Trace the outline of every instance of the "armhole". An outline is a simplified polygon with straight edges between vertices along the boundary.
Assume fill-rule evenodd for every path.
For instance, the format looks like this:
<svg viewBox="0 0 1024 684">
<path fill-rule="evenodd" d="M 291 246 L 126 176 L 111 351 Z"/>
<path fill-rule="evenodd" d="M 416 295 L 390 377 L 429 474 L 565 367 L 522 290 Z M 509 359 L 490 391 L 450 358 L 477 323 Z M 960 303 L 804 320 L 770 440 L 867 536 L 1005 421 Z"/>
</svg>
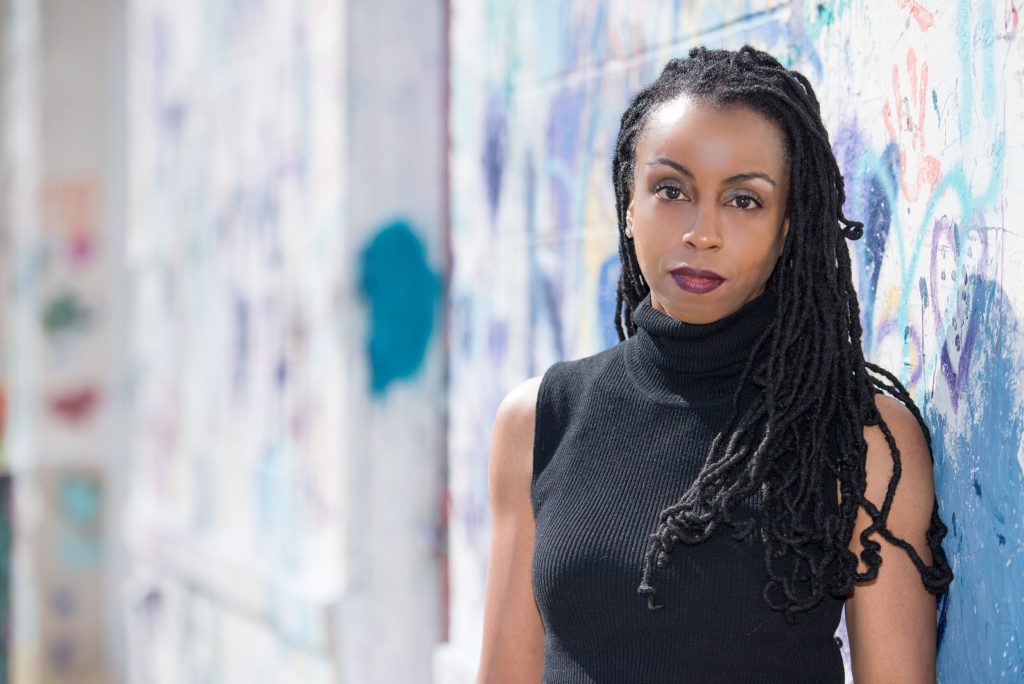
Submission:
<svg viewBox="0 0 1024 684">
<path fill-rule="evenodd" d="M 550 426 L 545 421 L 551 419 L 552 415 L 549 405 L 548 396 L 553 379 L 555 368 L 562 362 L 556 362 L 545 371 L 538 386 L 537 397 L 535 408 L 533 448 L 531 457 L 532 461 L 530 489 L 530 497 L 535 519 L 537 514 L 540 502 L 537 496 L 537 480 L 550 461 L 551 457 L 547 435 Z"/>
</svg>

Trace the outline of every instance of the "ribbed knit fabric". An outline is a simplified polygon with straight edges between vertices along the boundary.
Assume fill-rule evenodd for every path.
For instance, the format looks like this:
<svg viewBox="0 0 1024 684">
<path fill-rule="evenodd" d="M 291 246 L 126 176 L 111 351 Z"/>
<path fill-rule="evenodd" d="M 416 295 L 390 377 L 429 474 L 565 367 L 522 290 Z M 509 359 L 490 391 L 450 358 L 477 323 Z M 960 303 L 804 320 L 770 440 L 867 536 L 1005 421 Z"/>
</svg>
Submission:
<svg viewBox="0 0 1024 684">
<path fill-rule="evenodd" d="M 638 334 L 611 348 L 586 358 L 555 363 L 543 376 L 538 395 L 531 496 L 537 529 L 531 579 L 545 630 L 544 683 L 742 682 L 843 683 L 844 669 L 835 636 L 843 602 L 829 596 L 792 626 L 761 597 L 767 580 L 760 534 L 745 543 L 731 539 L 728 526 L 701 544 L 676 547 L 669 567 L 657 570 L 653 578 L 662 610 L 648 610 L 646 597 L 638 593 L 649 532 L 656 530 L 659 512 L 672 504 L 695 478 L 714 436 L 723 426 L 749 350 L 775 314 L 775 296 L 768 290 L 725 319 L 706 325 L 685 324 L 652 308 L 649 294 L 634 313 Z M 755 497 L 735 517 L 759 517 Z M 834 481 L 828 500 L 836 502 Z M 744 389 L 744 405 L 752 395 Z"/>
</svg>

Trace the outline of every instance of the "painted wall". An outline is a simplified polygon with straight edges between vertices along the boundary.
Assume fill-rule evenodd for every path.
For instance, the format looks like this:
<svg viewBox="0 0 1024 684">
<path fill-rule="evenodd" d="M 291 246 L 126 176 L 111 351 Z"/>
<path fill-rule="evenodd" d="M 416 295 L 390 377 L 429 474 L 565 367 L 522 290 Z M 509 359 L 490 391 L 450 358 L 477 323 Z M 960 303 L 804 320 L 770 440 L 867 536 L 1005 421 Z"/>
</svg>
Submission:
<svg viewBox="0 0 1024 684">
<path fill-rule="evenodd" d="M 340 95 L 344 18 L 341 3 L 325 1 L 304 9 L 287 2 L 241 4 L 139 0 L 128 3 L 127 135 L 130 140 L 126 261 L 129 416 L 126 500 L 122 528 L 129 558 L 123 608 L 128 640 L 130 682 L 273 681 L 292 671 L 310 682 L 329 682 L 334 671 L 332 611 L 346 583 L 345 431 L 345 373 L 340 352 L 343 312 L 337 309 L 336 294 L 342 280 L 344 109 Z"/>
<path fill-rule="evenodd" d="M 108 136 L 114 116 L 115 73 L 108 50 L 116 50 L 113 5 L 102 1 L 80 3 L 13 1 L 6 3 L 5 98 L 7 113 L 4 127 L 6 184 L 3 201 L 9 209 L 5 260 L 4 305 L 6 312 L 4 369 L 11 406 L 5 442 L 6 464 L 14 475 L 16 497 L 3 511 L 13 515 L 14 552 L 12 556 L 14 614 L 11 676 L 17 680 L 49 682 L 102 682 L 108 679 L 117 649 L 110 590 L 118 563 L 110 548 L 110 474 L 115 468 L 117 407 L 113 398 L 120 350 L 115 322 L 118 296 L 111 290 L 119 227 L 113 207 L 119 199 L 108 179 L 115 164 L 110 156 L 119 148 Z"/>
<path fill-rule="evenodd" d="M 344 608 L 342 682 L 428 682 L 433 649 L 445 636 L 447 589 L 445 520 L 446 360 L 444 292 L 447 276 L 446 201 L 446 14 L 444 1 L 380 0 L 373 2 L 348 2 L 347 89 L 349 149 L 347 160 L 349 210 L 346 228 L 351 266 L 350 305 L 357 314 L 347 322 L 346 335 L 358 343 L 346 361 L 354 387 L 348 413 L 350 449 L 350 584 Z"/>
<path fill-rule="evenodd" d="M 12 399 L 0 470 L 0 588 L 8 561 L 15 568 L 14 681 L 310 681 L 416 681 L 428 677 L 434 646 L 445 637 L 445 333 L 443 299 L 446 276 L 446 5 L 442 2 L 181 2 L 177 0 L 6 0 L 2 4 L 4 187 L 2 331 L 3 382 Z M 9 516 L 6 466 L 16 473 L 17 512 Z M 11 523 L 18 543 L 10 554 L 3 541 Z"/>
<path fill-rule="evenodd" d="M 124 607 L 130 653 L 129 682 L 418 681 L 428 670 L 433 647 L 443 636 L 443 550 L 444 364 L 442 292 L 444 275 L 444 12 L 440 3 L 262 2 L 132 0 L 128 20 L 129 225 L 126 243 L 131 426 L 125 526 L 130 572 Z"/>
<path fill-rule="evenodd" d="M 816 87 L 836 154 L 847 182 L 846 215 L 866 222 L 866 237 L 854 246 L 857 283 L 864 309 L 867 355 L 897 372 L 922 407 L 935 440 L 937 496 L 951 532 L 945 544 L 958 579 L 941 607 L 939 673 L 944 682 L 1016 681 L 1024 667 L 1024 504 L 1022 500 L 1024 389 L 1017 379 L 1024 360 L 1020 321 L 1024 306 L 1024 286 L 1012 276 L 1024 266 L 1024 242 L 1014 226 L 1024 218 L 1024 202 L 1009 171 L 1024 162 L 1024 138 L 1014 133 L 1024 117 L 1024 31 L 1020 0 L 929 2 L 925 0 L 793 2 L 625 2 L 456 2 L 451 6 L 451 236 L 454 265 L 449 299 L 451 348 L 449 446 L 451 641 L 438 651 L 438 681 L 471 681 L 479 652 L 490 523 L 486 476 L 491 426 L 498 403 L 511 387 L 559 359 L 584 356 L 616 343 L 611 320 L 618 266 L 610 156 L 620 117 L 632 94 L 655 77 L 664 61 L 698 44 L 736 48 L 749 41 L 804 72 Z"/>
<path fill-rule="evenodd" d="M 26 376 L 32 377 L 29 363 L 14 364 L 14 350 L 24 347 L 34 306 L 23 294 L 25 277 L 30 261 L 14 248 L 29 238 L 34 227 L 35 209 L 34 200 L 38 174 L 37 81 L 38 45 L 38 14 L 33 0 L 19 0 L 8 3 L 3 23 L 4 35 L 3 80 L 5 110 L 3 119 L 4 219 L 3 294 L 4 298 L 3 361 L 7 409 L 4 424 L 4 466 L 12 472 L 25 471 L 29 460 L 25 429 L 12 429 L 19 423 L 25 425 L 24 401 Z M 11 608 L 7 663 L 8 676 L 19 681 L 38 679 L 38 637 L 32 569 L 22 545 L 12 543 L 7 558 L 11 572 Z M 10 515 L 5 526 L 16 540 L 29 530 L 24 514 L 14 515 L 18 508 L 13 505 L 4 511 Z"/>
</svg>

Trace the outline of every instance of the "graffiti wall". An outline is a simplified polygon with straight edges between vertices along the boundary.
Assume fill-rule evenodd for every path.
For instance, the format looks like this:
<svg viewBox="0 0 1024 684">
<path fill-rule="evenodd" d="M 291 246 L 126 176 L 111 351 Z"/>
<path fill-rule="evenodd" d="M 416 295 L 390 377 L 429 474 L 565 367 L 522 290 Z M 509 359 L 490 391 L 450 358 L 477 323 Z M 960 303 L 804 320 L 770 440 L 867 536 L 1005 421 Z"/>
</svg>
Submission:
<svg viewBox="0 0 1024 684">
<path fill-rule="evenodd" d="M 139 0 L 128 4 L 127 136 L 130 141 L 126 257 L 130 418 L 123 534 L 127 544 L 129 577 L 123 606 L 132 681 L 284 681 L 291 672 L 304 681 L 332 680 L 332 611 L 345 584 L 344 428 L 345 382 L 337 293 L 346 271 L 341 261 L 344 111 L 341 98 L 343 16 L 340 3 L 323 1 L 301 7 L 289 2 L 246 3 Z"/>
<path fill-rule="evenodd" d="M 104 619 L 110 614 L 106 468 L 113 450 L 114 406 L 110 400 L 116 357 L 110 288 L 113 234 L 106 177 L 109 147 L 103 122 L 111 116 L 106 55 L 100 47 L 111 41 L 111 16 L 108 5 L 58 4 L 20 0 L 5 5 L 5 169 L 4 302 L 4 380 L 9 409 L 4 425 L 5 500 L 3 505 L 4 573 L 12 576 L 10 622 L 4 600 L 4 638 L 9 636 L 10 674 L 15 680 L 106 682 L 113 643 Z M 84 126 L 93 134 L 80 135 Z"/>
<path fill-rule="evenodd" d="M 418 681 L 428 675 L 433 648 L 443 635 L 444 281 L 445 66 L 443 6 L 395 0 L 380 3 L 135 0 L 129 4 L 129 209 L 126 250 L 129 292 L 130 424 L 125 535 L 131 567 L 125 606 L 131 681 Z"/>
<path fill-rule="evenodd" d="M 454 266 L 449 302 L 451 319 L 450 522 L 452 640 L 443 653 L 447 681 L 471 678 L 479 648 L 489 532 L 486 470 L 491 426 L 498 403 L 511 387 L 557 360 L 591 354 L 617 342 L 612 323 L 618 264 L 610 158 L 619 118 L 633 93 L 654 78 L 664 62 L 698 44 L 734 48 L 750 42 L 805 73 L 815 85 L 837 157 L 847 182 L 846 215 L 866 223 L 866 235 L 855 247 L 856 283 L 863 303 L 867 355 L 897 372 L 923 409 L 934 439 L 936 482 L 942 515 L 951 528 L 946 544 L 957 579 L 940 611 L 939 680 L 949 682 L 1009 681 L 1021 677 L 1024 545 L 1022 497 L 1024 391 L 1017 379 L 1024 357 L 1020 326 L 1024 290 L 1013 276 L 1024 264 L 1024 244 L 1014 227 L 1024 210 L 1009 171 L 1024 160 L 1024 138 L 1015 134 L 1024 110 L 1024 42 L 1020 1 L 932 2 L 914 0 L 801 2 L 494 2 L 453 2 L 451 35 L 452 235 Z"/>
</svg>

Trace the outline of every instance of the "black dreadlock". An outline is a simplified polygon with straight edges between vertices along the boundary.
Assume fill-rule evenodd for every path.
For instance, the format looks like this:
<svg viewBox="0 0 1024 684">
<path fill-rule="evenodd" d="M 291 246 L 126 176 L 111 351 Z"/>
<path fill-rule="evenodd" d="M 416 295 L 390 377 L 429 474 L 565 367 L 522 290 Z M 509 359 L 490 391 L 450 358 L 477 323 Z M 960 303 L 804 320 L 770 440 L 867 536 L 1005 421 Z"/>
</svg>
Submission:
<svg viewBox="0 0 1024 684">
<path fill-rule="evenodd" d="M 934 503 L 926 539 L 934 560 L 927 566 L 912 545 L 892 534 L 886 523 L 901 468 L 899 449 L 873 398 L 880 391 L 899 399 L 916 416 L 931 451 L 930 433 L 908 392 L 890 372 L 863 359 L 860 313 L 846 241 L 861 238 L 864 224 L 844 217 L 844 183 L 821 118 L 819 103 L 809 81 L 799 72 L 788 70 L 770 55 L 746 45 L 738 51 L 691 49 L 688 59 L 670 59 L 655 82 L 638 93 L 622 117 L 612 165 L 622 265 L 616 300 L 615 324 L 620 342 L 636 332 L 632 312 L 650 290 L 642 275 L 632 240 L 625 238 L 626 214 L 633 189 L 636 143 L 653 108 L 684 94 L 718 105 L 742 103 L 777 123 L 785 136 L 791 180 L 787 209 L 790 225 L 783 252 L 768 284 L 778 292 L 778 315 L 752 349 L 741 384 L 749 380 L 762 390 L 743 415 L 739 415 L 737 390 L 726 429 L 716 436 L 698 476 L 676 503 L 660 513 L 657 531 L 650 534 L 639 592 L 647 596 L 650 610 L 660 608 L 651 582 L 655 567 L 665 568 L 676 545 L 705 541 L 721 523 L 731 526 L 738 540 L 753 533 L 753 521 L 732 520 L 731 512 L 741 500 L 759 491 L 763 494 L 761 527 L 768 578 L 762 597 L 791 621 L 820 602 L 826 590 L 838 597 L 852 594 L 853 582 L 876 578 L 881 561 L 874 532 L 904 550 L 915 564 L 929 593 L 944 594 L 953 576 L 941 544 L 947 531 Z M 893 471 L 881 509 L 865 498 L 865 425 L 880 427 L 892 454 Z M 857 573 L 857 557 L 849 548 L 858 507 L 868 512 L 872 524 L 860 534 L 866 571 Z M 821 486 L 830 471 L 838 481 L 841 499 L 839 516 L 826 515 Z M 789 558 L 790 572 L 776 572 L 777 559 Z M 835 561 L 837 569 L 826 579 L 826 568 Z"/>
</svg>

